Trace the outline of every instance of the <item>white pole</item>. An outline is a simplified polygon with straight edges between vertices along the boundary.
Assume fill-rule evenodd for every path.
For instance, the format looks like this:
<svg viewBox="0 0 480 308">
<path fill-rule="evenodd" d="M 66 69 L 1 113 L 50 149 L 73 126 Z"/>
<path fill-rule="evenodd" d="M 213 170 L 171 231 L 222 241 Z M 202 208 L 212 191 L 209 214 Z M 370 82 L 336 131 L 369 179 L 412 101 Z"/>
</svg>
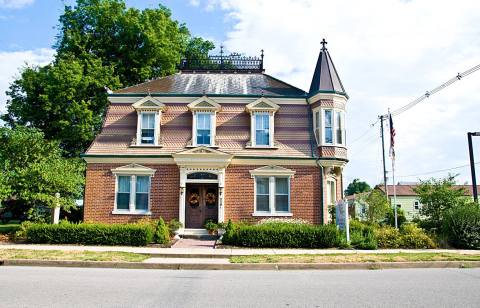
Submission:
<svg viewBox="0 0 480 308">
<path fill-rule="evenodd" d="M 396 191 L 395 176 L 395 161 L 396 160 L 392 159 L 392 174 L 393 186 L 394 202 L 393 200 L 394 206 L 394 212 L 395 228 L 399 229 L 398 228 L 398 224 L 397 209 Z"/>
</svg>

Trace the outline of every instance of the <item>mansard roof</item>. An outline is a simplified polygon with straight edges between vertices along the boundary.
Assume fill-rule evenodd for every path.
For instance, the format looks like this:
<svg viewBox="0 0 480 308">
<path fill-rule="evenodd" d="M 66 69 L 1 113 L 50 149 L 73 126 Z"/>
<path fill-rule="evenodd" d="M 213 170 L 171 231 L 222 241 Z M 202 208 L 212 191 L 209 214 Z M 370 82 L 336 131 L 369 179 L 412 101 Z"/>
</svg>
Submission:
<svg viewBox="0 0 480 308">
<path fill-rule="evenodd" d="M 326 47 L 327 42 L 324 39 L 322 42 L 322 48 L 320 52 L 310 87 L 309 94 L 311 96 L 317 93 L 334 93 L 347 96 L 346 92 L 337 72 L 330 55 Z"/>
<path fill-rule="evenodd" d="M 306 97 L 306 92 L 289 84 L 264 73 L 222 73 L 216 72 L 212 73 L 204 72 L 197 73 L 193 72 L 186 73 L 182 72 L 149 81 L 136 85 L 115 91 L 114 94 L 160 94 L 183 95 L 187 94 L 192 95 L 233 95 L 231 96 L 239 95 L 287 97 Z"/>
</svg>

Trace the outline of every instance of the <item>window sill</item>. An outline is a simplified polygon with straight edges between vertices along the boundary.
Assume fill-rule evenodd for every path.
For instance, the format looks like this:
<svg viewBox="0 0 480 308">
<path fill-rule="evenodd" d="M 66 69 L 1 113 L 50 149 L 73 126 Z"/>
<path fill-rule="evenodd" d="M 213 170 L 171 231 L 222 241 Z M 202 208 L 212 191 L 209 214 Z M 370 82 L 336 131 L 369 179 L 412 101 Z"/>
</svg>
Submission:
<svg viewBox="0 0 480 308">
<path fill-rule="evenodd" d="M 254 146 L 248 145 L 244 147 L 247 149 L 258 149 L 275 150 L 279 148 L 275 146 L 263 146 L 265 145 L 258 146 Z"/>
<path fill-rule="evenodd" d="M 287 213 L 277 212 L 273 213 L 269 212 L 255 212 L 251 214 L 253 215 L 251 216 L 258 217 L 290 217 L 294 215 L 291 213 Z"/>
<path fill-rule="evenodd" d="M 111 213 L 115 215 L 150 215 L 153 214 L 149 211 L 129 211 L 113 210 Z"/>
</svg>

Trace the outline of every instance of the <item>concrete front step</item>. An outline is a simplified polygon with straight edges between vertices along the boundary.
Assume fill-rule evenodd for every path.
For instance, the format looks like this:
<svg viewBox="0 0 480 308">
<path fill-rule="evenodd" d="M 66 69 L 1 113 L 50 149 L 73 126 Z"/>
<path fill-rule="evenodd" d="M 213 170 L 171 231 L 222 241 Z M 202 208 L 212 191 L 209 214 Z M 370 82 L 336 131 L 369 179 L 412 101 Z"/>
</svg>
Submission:
<svg viewBox="0 0 480 308">
<path fill-rule="evenodd" d="M 190 239 L 209 240 L 215 240 L 219 237 L 216 235 L 210 235 L 206 229 L 185 229 L 181 237 L 186 239 Z"/>
</svg>

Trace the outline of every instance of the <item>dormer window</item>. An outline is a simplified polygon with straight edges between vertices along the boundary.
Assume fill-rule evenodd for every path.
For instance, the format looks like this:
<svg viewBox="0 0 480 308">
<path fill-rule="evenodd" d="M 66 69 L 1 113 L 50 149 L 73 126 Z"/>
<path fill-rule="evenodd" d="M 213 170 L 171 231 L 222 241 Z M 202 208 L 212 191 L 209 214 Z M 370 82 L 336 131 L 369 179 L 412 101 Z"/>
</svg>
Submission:
<svg viewBox="0 0 480 308">
<path fill-rule="evenodd" d="M 187 105 L 192 113 L 193 117 L 192 130 L 192 135 L 191 146 L 195 147 L 200 146 L 209 146 L 213 147 L 217 145 L 215 144 L 216 128 L 216 115 L 219 110 L 220 112 L 221 106 L 211 99 L 206 96 L 204 96 Z"/>
<path fill-rule="evenodd" d="M 245 106 L 248 113 L 250 113 L 251 117 L 251 137 L 247 147 L 274 148 L 274 116 L 276 112 L 280 107 L 274 103 L 266 98 L 263 97 Z"/>
<path fill-rule="evenodd" d="M 133 108 L 137 111 L 137 129 L 136 140 L 132 145 L 139 146 L 160 146 L 160 128 L 161 116 L 162 112 L 165 108 L 165 105 L 149 95 L 133 104 Z"/>
<path fill-rule="evenodd" d="M 332 109 L 328 109 L 318 108 L 314 113 L 314 128 L 316 140 L 318 145 L 327 145 L 344 146 L 346 145 L 345 138 L 345 112 L 342 110 Z"/>
</svg>

